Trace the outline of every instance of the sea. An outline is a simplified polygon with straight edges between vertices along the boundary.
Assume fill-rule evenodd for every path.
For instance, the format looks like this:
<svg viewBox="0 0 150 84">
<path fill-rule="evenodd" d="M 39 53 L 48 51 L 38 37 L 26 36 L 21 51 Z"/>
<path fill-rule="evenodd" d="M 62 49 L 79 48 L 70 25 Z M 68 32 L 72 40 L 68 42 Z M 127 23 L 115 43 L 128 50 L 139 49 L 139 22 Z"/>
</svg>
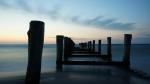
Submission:
<svg viewBox="0 0 150 84">
<path fill-rule="evenodd" d="M 13 76 L 24 75 L 26 74 L 28 58 L 28 45 L 26 44 L 0 44 L 0 77 L 6 77 Z M 149 74 L 150 76 L 150 44 L 133 44 L 131 47 L 131 67 L 132 68 L 136 69 L 141 70 Z M 52 72 L 56 70 L 56 45 L 54 44 L 44 44 L 43 51 L 41 68 L 41 72 Z M 123 57 L 124 50 L 123 45 L 124 44 L 112 44 L 112 60 L 117 61 L 122 61 Z M 107 54 L 107 46 L 106 44 L 102 44 L 102 54 Z M 97 50 L 97 45 L 96 48 Z"/>
</svg>

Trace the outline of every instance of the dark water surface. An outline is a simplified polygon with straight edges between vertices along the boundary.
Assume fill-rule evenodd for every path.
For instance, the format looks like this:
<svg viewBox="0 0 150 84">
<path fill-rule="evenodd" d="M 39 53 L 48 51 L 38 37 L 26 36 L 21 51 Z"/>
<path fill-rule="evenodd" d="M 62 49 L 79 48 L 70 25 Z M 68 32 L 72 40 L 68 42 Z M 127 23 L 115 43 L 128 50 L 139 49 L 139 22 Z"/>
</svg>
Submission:
<svg viewBox="0 0 150 84">
<path fill-rule="evenodd" d="M 25 44 L 0 44 L 0 77 L 4 77 L 18 75 L 24 75 L 26 72 L 27 63 L 28 53 L 27 45 Z M 144 44 L 140 45 L 134 44 L 133 46 L 132 44 L 131 55 L 131 66 L 132 68 L 136 68 L 144 71 L 150 74 L 150 45 L 147 44 L 143 45 Z M 56 57 L 56 45 L 52 44 L 45 44 L 44 46 L 42 62 L 42 72 L 51 71 L 55 71 L 55 69 L 56 63 L 55 65 Z M 119 44 L 113 44 L 112 47 L 113 60 L 118 61 L 122 61 L 123 57 L 123 45 Z M 102 45 L 102 54 L 106 54 L 106 51 L 107 45 L 103 44 L 105 45 Z"/>
</svg>

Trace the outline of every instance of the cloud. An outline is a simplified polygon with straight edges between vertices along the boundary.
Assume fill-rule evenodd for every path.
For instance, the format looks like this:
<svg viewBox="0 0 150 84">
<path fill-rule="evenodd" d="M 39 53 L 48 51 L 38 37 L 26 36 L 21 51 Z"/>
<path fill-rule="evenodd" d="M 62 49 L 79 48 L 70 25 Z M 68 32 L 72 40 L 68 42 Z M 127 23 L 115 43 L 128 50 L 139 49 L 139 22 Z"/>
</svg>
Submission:
<svg viewBox="0 0 150 84">
<path fill-rule="evenodd" d="M 50 10 L 51 9 L 43 11 L 46 16 L 47 14 L 47 16 L 51 18 L 49 19 L 56 20 L 57 20 L 61 18 L 62 17 L 60 13 L 60 7 L 59 6 L 55 6 Z M 39 11 L 41 11 L 40 9 Z"/>
<path fill-rule="evenodd" d="M 124 23 L 118 22 L 114 22 L 110 24 L 107 26 L 113 29 L 120 30 L 131 30 L 136 27 L 134 25 L 136 24 L 134 23 Z"/>
<path fill-rule="evenodd" d="M 22 0 L 16 0 L 16 4 L 20 9 L 25 11 L 28 12 L 32 12 L 32 9 L 28 2 L 30 1 L 26 0 L 28 1 Z"/>
<path fill-rule="evenodd" d="M 68 21 L 70 21 L 74 23 L 81 24 L 81 25 L 90 26 L 98 28 L 102 28 L 116 30 L 132 30 L 134 27 L 135 23 L 127 23 L 117 22 L 117 19 L 105 19 L 104 16 L 98 16 L 91 19 L 85 19 L 83 20 L 79 17 L 81 16 L 72 16 L 74 17 L 70 17 Z"/>
<path fill-rule="evenodd" d="M 39 4 L 41 3 L 36 3 L 36 1 L 32 0 L 0 0 L 0 8 L 11 9 L 18 10 L 18 9 L 22 11 L 24 11 L 30 13 L 37 13 L 41 15 L 41 14 L 46 15 L 51 19 L 55 20 L 58 19 L 59 15 L 60 7 L 59 6 L 55 6 L 51 9 L 44 8 L 44 4 L 40 5 Z M 33 3 L 34 1 L 34 7 L 33 5 L 32 1 Z M 11 2 L 13 3 L 10 3 Z"/>
<path fill-rule="evenodd" d="M 8 1 L 4 0 L 0 0 L 0 6 L 3 8 L 10 8 L 10 3 L 9 5 Z"/>
<path fill-rule="evenodd" d="M 6 9 L 11 9 L 18 10 L 19 9 L 27 12 L 31 12 L 31 7 L 29 7 L 28 2 L 28 0 L 0 0 L 0 7 Z"/>
<path fill-rule="evenodd" d="M 60 7 L 61 9 L 60 5 L 57 5 L 55 6 L 51 9 L 45 6 L 45 4 L 38 3 L 41 5 L 39 5 L 34 3 L 34 9 L 32 8 L 33 3 L 31 4 L 30 4 L 32 0 L 12 0 L 14 1 L 10 0 L 0 0 L 0 7 L 7 9 L 12 9 L 16 10 L 16 9 L 18 10 L 19 9 L 26 12 L 31 13 L 36 13 L 48 16 L 51 20 L 60 20 L 66 22 L 71 22 L 75 24 L 87 26 L 90 26 L 94 28 L 99 28 L 115 30 L 127 30 L 125 31 L 132 30 L 134 27 L 135 23 L 131 23 L 129 22 L 125 23 L 121 22 L 118 22 L 117 19 L 113 19 L 111 18 L 105 19 L 104 16 L 99 16 L 92 18 L 81 19 L 82 17 L 77 15 L 75 16 L 64 16 L 61 14 Z M 10 3 L 10 1 L 12 2 L 14 3 Z M 36 11 L 38 12 L 35 12 Z"/>
</svg>

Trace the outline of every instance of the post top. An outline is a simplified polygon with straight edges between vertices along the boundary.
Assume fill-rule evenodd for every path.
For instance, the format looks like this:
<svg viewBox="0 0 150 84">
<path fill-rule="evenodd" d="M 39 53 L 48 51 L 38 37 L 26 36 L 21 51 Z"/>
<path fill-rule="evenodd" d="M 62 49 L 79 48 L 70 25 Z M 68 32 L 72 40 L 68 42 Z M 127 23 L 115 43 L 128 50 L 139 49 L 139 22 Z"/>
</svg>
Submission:
<svg viewBox="0 0 150 84">
<path fill-rule="evenodd" d="M 132 34 L 123 34 L 127 36 L 132 36 Z"/>
<path fill-rule="evenodd" d="M 44 22 L 43 21 L 33 20 L 29 23 L 32 24 L 44 24 Z"/>
<path fill-rule="evenodd" d="M 132 34 L 124 34 L 124 36 L 128 38 L 132 38 Z"/>
<path fill-rule="evenodd" d="M 56 37 L 64 37 L 64 35 L 56 35 Z"/>
</svg>

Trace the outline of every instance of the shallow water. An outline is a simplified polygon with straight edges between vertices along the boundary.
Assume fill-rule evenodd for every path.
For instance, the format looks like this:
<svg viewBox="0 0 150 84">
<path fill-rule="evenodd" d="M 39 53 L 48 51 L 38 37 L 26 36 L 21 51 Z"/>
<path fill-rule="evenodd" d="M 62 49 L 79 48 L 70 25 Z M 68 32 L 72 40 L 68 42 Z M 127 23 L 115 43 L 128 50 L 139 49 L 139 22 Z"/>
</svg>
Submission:
<svg viewBox="0 0 150 84">
<path fill-rule="evenodd" d="M 0 44 L 0 77 L 3 77 L 15 75 L 21 75 L 26 73 L 27 62 L 28 52 L 27 45 L 25 44 L 10 44 L 8 45 L 4 44 Z M 150 54 L 149 49 L 150 51 L 150 45 L 132 45 L 131 54 L 131 66 L 134 68 L 136 68 L 144 71 L 150 74 L 150 67 L 149 69 L 150 61 Z M 51 71 L 55 71 L 56 63 L 55 65 L 56 57 L 56 45 L 49 44 L 45 44 L 43 49 L 42 66 L 42 72 Z M 123 45 L 119 45 L 115 44 L 112 46 L 112 50 L 113 58 L 111 59 L 118 61 L 122 61 L 123 57 Z M 107 45 L 102 45 L 102 54 L 106 54 L 106 51 Z"/>
</svg>

